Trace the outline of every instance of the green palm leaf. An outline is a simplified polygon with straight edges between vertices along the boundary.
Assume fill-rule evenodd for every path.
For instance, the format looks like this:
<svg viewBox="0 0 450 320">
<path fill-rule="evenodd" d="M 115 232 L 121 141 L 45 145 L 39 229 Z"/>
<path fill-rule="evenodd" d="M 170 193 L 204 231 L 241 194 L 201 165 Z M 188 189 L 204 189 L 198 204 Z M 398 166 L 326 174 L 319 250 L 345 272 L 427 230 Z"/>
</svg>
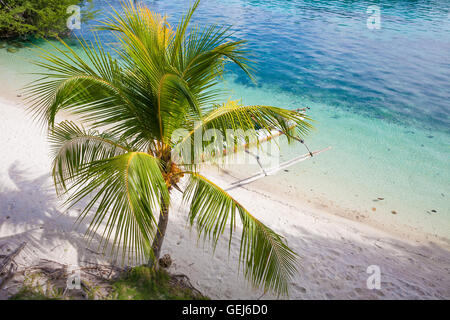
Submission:
<svg viewBox="0 0 450 320">
<path fill-rule="evenodd" d="M 304 137 L 312 128 L 309 117 L 296 111 L 270 106 L 247 106 L 243 105 L 237 101 L 228 101 L 228 102 L 214 108 L 205 115 L 202 120 L 195 123 L 191 131 L 180 140 L 173 141 L 174 154 L 178 154 L 180 163 L 189 164 L 194 168 L 197 164 L 194 159 L 188 157 L 193 154 L 199 153 L 199 149 L 203 150 L 211 142 L 206 139 L 199 141 L 194 139 L 195 135 L 202 135 L 209 130 L 213 129 L 222 135 L 223 139 L 223 144 L 216 146 L 221 151 L 225 150 L 238 151 L 243 145 L 252 144 L 258 146 L 259 142 L 260 132 L 264 131 L 267 137 L 273 136 L 275 131 L 283 132 L 287 137 L 290 143 L 292 137 L 296 136 Z M 211 160 L 206 154 L 200 159 L 200 163 Z M 230 129 L 234 133 L 230 140 L 228 134 Z M 183 152 L 188 149 L 193 150 L 190 152 Z"/>
<path fill-rule="evenodd" d="M 110 133 L 106 132 L 100 133 L 94 130 L 87 130 L 70 121 L 65 121 L 60 123 L 52 129 L 49 136 L 50 146 L 53 153 L 53 174 L 57 191 L 62 192 L 66 191 L 67 187 L 67 182 L 71 181 L 78 171 L 84 166 L 92 162 L 111 158 L 117 155 L 123 154 L 132 151 L 131 147 L 127 145 L 124 141 Z"/>
<path fill-rule="evenodd" d="M 190 181 L 184 193 L 184 201 L 190 202 L 189 219 L 191 225 L 196 224 L 199 235 L 211 238 L 215 247 L 220 237 L 229 223 L 229 246 L 231 241 L 236 224 L 236 213 L 238 213 L 242 224 L 241 244 L 239 258 L 244 270 L 244 274 L 251 282 L 255 286 L 263 284 L 265 290 L 272 290 L 280 294 L 288 294 L 288 282 L 296 271 L 296 255 L 286 244 L 281 237 L 254 217 L 240 204 L 221 188 L 198 173 L 191 173 Z"/>
<path fill-rule="evenodd" d="M 48 71 L 40 73 L 42 78 L 26 87 L 27 98 L 32 104 L 31 109 L 51 126 L 54 125 L 55 115 L 61 110 L 66 110 L 79 115 L 81 120 L 93 127 L 110 126 L 111 130 L 136 141 L 143 140 L 151 140 L 159 128 L 156 121 L 144 121 L 145 116 L 152 120 L 155 117 L 148 117 L 154 111 L 143 106 L 146 102 L 139 91 L 134 89 L 146 90 L 139 87 L 140 83 L 135 79 L 134 74 L 126 71 L 104 49 L 100 43 L 89 43 L 80 40 L 84 58 L 68 46 L 62 39 L 61 43 L 66 50 L 54 45 L 55 53 L 40 49 L 41 60 L 35 63 Z"/>
<path fill-rule="evenodd" d="M 53 130 L 50 137 L 55 155 L 53 166 L 53 175 L 55 179 L 55 183 L 61 193 L 68 195 L 66 203 L 72 206 L 79 204 L 85 206 L 79 217 L 80 224 L 87 216 L 89 212 L 94 211 L 86 233 L 91 240 L 104 222 L 104 227 L 99 245 L 106 252 L 116 257 L 122 251 L 122 262 L 128 256 L 128 262 L 137 261 L 146 261 L 152 254 L 150 243 L 157 229 L 157 223 L 154 212 L 158 212 L 162 202 L 169 204 L 169 197 L 168 190 L 162 175 L 159 160 L 145 153 L 133 151 L 121 141 L 113 136 L 106 133 L 98 134 L 92 131 L 86 131 L 70 122 L 63 122 Z"/>
</svg>

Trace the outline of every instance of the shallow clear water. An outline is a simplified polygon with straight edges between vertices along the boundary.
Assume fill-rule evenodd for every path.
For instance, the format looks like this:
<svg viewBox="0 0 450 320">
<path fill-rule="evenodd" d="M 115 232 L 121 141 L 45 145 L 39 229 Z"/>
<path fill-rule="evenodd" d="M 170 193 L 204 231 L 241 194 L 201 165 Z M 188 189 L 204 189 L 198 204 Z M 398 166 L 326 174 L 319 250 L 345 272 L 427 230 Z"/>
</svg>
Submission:
<svg viewBox="0 0 450 320">
<path fill-rule="evenodd" d="M 368 212 L 373 219 L 395 224 L 406 224 L 419 230 L 443 236 L 450 237 L 449 117 L 450 111 L 450 1 L 438 0 L 331 1 L 303 0 L 276 0 L 272 1 L 240 0 L 204 0 L 193 19 L 196 24 L 230 24 L 236 38 L 248 40 L 249 47 L 255 55 L 257 84 L 253 84 L 235 69 L 231 68 L 225 85 L 234 97 L 241 98 L 248 104 L 269 104 L 291 108 L 310 106 L 311 115 L 316 121 L 316 129 L 307 140 L 311 148 L 318 149 L 330 145 L 334 149 L 310 161 L 295 166 L 284 177 L 299 189 L 306 191 L 314 198 L 327 198 L 343 208 Z M 168 14 L 170 23 L 175 24 L 189 6 L 190 1 L 173 0 L 169 1 L 142 1 L 157 11 Z M 0 69 L 5 70 L 23 71 L 24 65 L 11 55 L 0 49 Z M 365 12 L 370 5 L 379 5 L 381 10 L 381 28 L 377 30 L 368 29 L 366 23 L 369 14 Z M 95 6 L 106 13 L 110 4 L 117 6 L 119 1 L 97 1 Z M 285 150 L 285 158 L 304 151 L 300 145 Z M 90 39 L 89 25 L 83 25 L 82 34 Z M 15 56 L 30 56 L 25 49 Z M 107 34 L 100 34 L 105 41 L 111 40 Z M 378 197 L 384 197 L 383 201 L 373 202 Z"/>
</svg>

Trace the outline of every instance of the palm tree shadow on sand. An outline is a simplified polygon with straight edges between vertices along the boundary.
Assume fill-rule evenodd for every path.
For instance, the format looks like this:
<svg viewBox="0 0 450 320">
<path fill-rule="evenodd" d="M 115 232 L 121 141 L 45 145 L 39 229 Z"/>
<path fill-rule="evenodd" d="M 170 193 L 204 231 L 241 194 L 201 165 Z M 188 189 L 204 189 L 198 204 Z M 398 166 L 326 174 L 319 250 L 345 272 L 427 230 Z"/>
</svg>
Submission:
<svg viewBox="0 0 450 320">
<path fill-rule="evenodd" d="M 8 170 L 8 178 L 13 182 L 14 188 L 6 187 L 4 181 L 0 181 L 0 221 L 0 254 L 4 255 L 18 247 L 23 241 L 28 243 L 16 260 L 19 265 L 32 265 L 42 259 L 65 261 L 69 265 L 81 265 L 87 262 L 96 263 L 104 262 L 105 258 L 95 251 L 95 242 L 89 246 L 83 235 L 87 227 L 87 222 L 75 223 L 80 211 L 76 208 L 68 210 L 62 208 L 61 201 L 57 199 L 50 174 L 46 174 L 30 179 L 27 171 L 19 168 L 18 163 L 13 163 Z"/>
</svg>

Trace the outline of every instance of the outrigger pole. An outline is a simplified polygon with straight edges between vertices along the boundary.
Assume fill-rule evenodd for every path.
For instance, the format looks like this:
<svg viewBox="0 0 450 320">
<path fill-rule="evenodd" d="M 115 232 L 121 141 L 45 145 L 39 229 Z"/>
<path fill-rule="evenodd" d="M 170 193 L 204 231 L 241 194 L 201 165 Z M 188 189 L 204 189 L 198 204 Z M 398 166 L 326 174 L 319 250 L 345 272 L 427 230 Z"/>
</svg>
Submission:
<svg viewBox="0 0 450 320">
<path fill-rule="evenodd" d="M 307 160 L 313 156 L 331 149 L 331 147 L 328 147 L 321 150 L 316 151 L 305 154 L 287 161 L 274 168 L 268 169 L 270 170 L 265 170 L 261 173 L 257 173 L 247 178 L 231 183 L 231 186 L 225 189 L 226 191 L 240 187 L 265 177 L 269 175 L 272 175 L 276 173 L 281 170 L 291 166 L 297 163 Z"/>
<path fill-rule="evenodd" d="M 267 174 L 262 165 L 260 161 L 260 157 L 259 156 L 254 154 L 247 149 L 245 149 L 245 152 L 254 157 L 255 157 L 256 160 L 261 169 L 266 176 L 267 176 Z"/>
<path fill-rule="evenodd" d="M 260 161 L 260 157 L 259 156 L 252 153 L 248 150 L 249 144 L 244 144 L 245 152 L 254 157 L 255 157 L 256 160 L 259 166 L 265 175 L 266 176 L 268 175 L 264 168 L 263 167 Z M 276 130 L 278 131 L 276 135 L 271 135 L 266 138 L 259 141 L 260 143 L 269 141 L 269 140 L 287 133 L 280 130 Z M 311 158 L 315 155 L 314 154 L 308 147 L 303 139 L 296 137 L 290 137 L 298 141 L 304 145 L 308 152 Z M 311 109 L 308 107 L 304 107 L 306 108 L 299 108 L 294 111 L 298 112 L 306 112 L 306 110 Z"/>
<path fill-rule="evenodd" d="M 245 150 L 246 153 L 254 157 L 256 160 L 259 166 L 265 175 L 266 176 L 268 175 L 261 163 L 260 161 L 260 157 L 257 155 L 253 153 L 248 150 L 248 147 L 246 147 Z M 294 139 L 298 141 L 304 145 L 308 152 L 311 158 L 312 156 L 313 158 L 314 154 L 308 147 L 304 141 L 304 140 L 297 137 L 291 137 Z M 282 135 L 285 134 L 281 131 L 279 131 L 281 136 Z"/>
</svg>

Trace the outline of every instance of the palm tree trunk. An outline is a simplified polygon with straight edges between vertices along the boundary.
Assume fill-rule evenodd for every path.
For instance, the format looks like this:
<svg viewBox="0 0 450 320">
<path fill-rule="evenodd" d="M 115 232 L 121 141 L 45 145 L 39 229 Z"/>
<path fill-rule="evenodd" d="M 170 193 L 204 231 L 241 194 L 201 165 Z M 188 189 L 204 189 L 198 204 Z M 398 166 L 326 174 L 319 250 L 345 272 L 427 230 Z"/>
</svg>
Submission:
<svg viewBox="0 0 450 320">
<path fill-rule="evenodd" d="M 159 219 L 158 224 L 158 229 L 154 238 L 153 241 L 152 247 L 154 255 L 154 259 L 150 258 L 147 264 L 151 267 L 156 266 L 157 268 L 157 263 L 159 259 L 164 238 L 168 222 L 169 208 L 161 197 L 161 207 Z"/>
</svg>

